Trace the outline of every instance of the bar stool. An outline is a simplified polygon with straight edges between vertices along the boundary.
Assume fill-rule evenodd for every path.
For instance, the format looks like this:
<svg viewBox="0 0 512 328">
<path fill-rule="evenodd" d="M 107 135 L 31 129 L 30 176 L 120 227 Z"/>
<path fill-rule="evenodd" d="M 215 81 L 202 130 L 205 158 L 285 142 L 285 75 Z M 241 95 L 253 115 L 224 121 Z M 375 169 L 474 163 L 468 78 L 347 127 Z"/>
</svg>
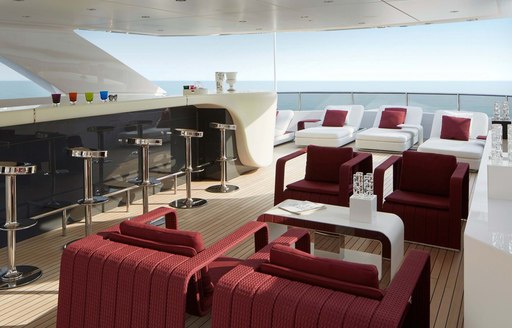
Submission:
<svg viewBox="0 0 512 328">
<path fill-rule="evenodd" d="M 227 161 L 235 161 L 237 158 L 227 158 L 225 152 L 225 144 L 226 146 L 225 134 L 226 130 L 236 130 L 236 125 L 232 124 L 225 124 L 212 122 L 209 126 L 215 129 L 219 129 L 221 138 L 220 145 L 221 146 L 220 157 L 217 161 L 219 161 L 221 165 L 221 185 L 214 185 L 207 188 L 206 191 L 214 193 L 227 193 L 235 191 L 239 189 L 239 187 L 234 185 L 226 185 L 227 165 Z"/>
<path fill-rule="evenodd" d="M 173 201 L 169 204 L 171 207 L 178 208 L 182 208 L 187 209 L 201 206 L 206 204 L 208 202 L 204 199 L 198 198 L 192 198 L 191 193 L 191 177 L 192 173 L 199 172 L 203 170 L 193 170 L 192 165 L 191 140 L 193 138 L 200 138 L 203 136 L 203 132 L 191 129 L 176 129 L 176 131 L 180 132 L 180 136 L 184 137 L 186 142 L 186 166 L 184 170 L 186 178 L 186 198 Z"/>
<path fill-rule="evenodd" d="M 94 195 L 101 195 L 109 192 L 109 188 L 104 184 L 104 164 L 108 162 L 108 160 L 104 158 L 99 158 L 94 162 L 98 163 L 98 183 L 94 187 Z M 114 126 L 92 126 L 87 128 L 87 132 L 92 132 L 97 134 L 97 149 L 105 149 L 104 140 L 104 134 L 114 130 Z"/>
<path fill-rule="evenodd" d="M 44 206 L 51 208 L 59 208 L 70 204 L 65 202 L 64 202 L 53 199 L 56 193 L 56 185 L 57 175 L 62 174 L 66 174 L 70 172 L 66 169 L 57 169 L 57 151 L 56 142 L 58 139 L 62 139 L 66 137 L 66 135 L 56 132 L 37 131 L 34 136 L 38 139 L 45 140 L 48 144 L 48 171 L 44 172 L 45 176 L 51 176 L 51 200 Z"/>
<path fill-rule="evenodd" d="M 153 120 L 133 120 L 135 121 L 131 121 L 125 126 L 130 127 L 135 127 L 136 131 L 136 137 L 139 138 L 143 138 L 144 131 L 144 126 L 148 126 L 153 124 Z M 138 176 L 135 178 L 130 180 L 129 182 L 135 184 L 140 184 L 142 180 L 143 170 L 143 162 L 144 162 L 142 153 L 138 151 Z"/>
<path fill-rule="evenodd" d="M 92 171 L 92 163 L 93 159 L 106 158 L 108 153 L 106 150 L 98 150 L 81 147 L 69 148 L 69 152 L 72 157 L 78 158 L 82 158 L 84 162 L 83 177 L 84 198 L 79 200 L 78 199 L 78 204 L 83 205 L 85 213 L 85 236 L 89 236 L 92 232 L 92 206 L 104 203 L 108 201 L 108 198 L 103 196 L 93 196 Z"/>
<path fill-rule="evenodd" d="M 5 162 L 0 162 L 0 174 L 5 176 L 5 191 L 6 221 L 5 225 L 0 226 L 0 230 L 7 231 L 7 244 L 8 266 L 0 269 L 0 289 L 10 289 L 30 283 L 41 277 L 42 273 L 41 269 L 33 266 L 24 265 L 20 266 L 16 266 L 15 261 L 16 237 L 16 231 L 29 228 L 37 224 L 37 221 L 27 220 L 17 220 L 16 185 L 16 176 L 34 174 L 36 171 L 36 166 L 29 163 Z"/>
<path fill-rule="evenodd" d="M 128 138 L 126 139 L 120 139 L 120 141 L 126 144 L 131 145 L 135 145 L 140 147 L 139 153 L 142 154 L 142 163 L 139 163 L 139 167 L 142 166 L 142 175 L 138 175 L 140 179 L 137 179 L 134 183 L 138 185 L 142 186 L 143 200 L 143 213 L 147 213 L 149 211 L 148 192 L 148 187 L 153 186 L 160 185 L 161 181 L 149 177 L 149 146 L 162 146 L 162 139 L 156 139 L 134 138 Z"/>
</svg>

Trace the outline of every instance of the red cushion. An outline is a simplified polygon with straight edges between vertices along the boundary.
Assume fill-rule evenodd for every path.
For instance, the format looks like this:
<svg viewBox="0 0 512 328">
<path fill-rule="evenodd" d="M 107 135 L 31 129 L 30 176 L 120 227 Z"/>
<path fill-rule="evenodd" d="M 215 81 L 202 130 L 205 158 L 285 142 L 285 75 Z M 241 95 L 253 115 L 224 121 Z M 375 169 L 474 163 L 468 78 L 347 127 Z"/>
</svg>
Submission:
<svg viewBox="0 0 512 328">
<path fill-rule="evenodd" d="M 406 108 L 394 107 L 387 107 L 383 110 L 386 111 L 396 111 L 403 112 L 405 114 L 407 113 L 407 109 Z"/>
<path fill-rule="evenodd" d="M 441 196 L 448 196 L 450 189 L 450 180 L 453 173 L 457 166 L 456 157 L 451 155 L 405 151 L 402 156 L 402 165 L 400 177 L 400 190 L 422 193 Z"/>
<path fill-rule="evenodd" d="M 340 291 L 354 295 L 378 300 L 382 300 L 384 293 L 381 289 L 355 284 L 317 275 L 295 270 L 285 267 L 267 263 L 263 263 L 259 268 L 259 271 L 274 276 L 276 276 L 291 280 Z"/>
<path fill-rule="evenodd" d="M 291 184 L 287 185 L 287 189 L 304 192 L 323 194 L 335 195 L 339 195 L 339 183 L 322 182 L 306 180 L 300 180 Z"/>
<path fill-rule="evenodd" d="M 323 121 L 322 126 L 339 127 L 340 127 L 344 126 L 348 111 L 340 110 L 326 110 L 326 112 Z"/>
<path fill-rule="evenodd" d="M 396 126 L 404 123 L 406 114 L 405 112 L 396 110 L 386 110 L 381 112 L 381 119 L 379 124 L 379 128 L 400 129 Z"/>
<path fill-rule="evenodd" d="M 161 242 L 139 238 L 122 234 L 114 231 L 107 234 L 105 238 L 113 241 L 121 243 L 140 247 L 147 248 L 169 253 L 191 257 L 197 255 L 196 249 L 186 246 L 178 245 Z"/>
<path fill-rule="evenodd" d="M 411 192 L 407 191 L 399 190 L 395 190 L 385 198 L 385 202 L 391 202 L 404 205 L 419 207 L 433 208 L 443 210 L 449 210 L 450 204 L 450 197 L 445 197 L 427 194 Z"/>
<path fill-rule="evenodd" d="M 121 234 L 162 243 L 186 246 L 195 249 L 197 253 L 198 253 L 205 249 L 201 234 L 197 232 L 178 230 L 163 228 L 143 223 L 127 220 L 120 223 L 120 230 Z"/>
<path fill-rule="evenodd" d="M 287 246 L 275 244 L 270 251 L 270 263 L 276 265 L 314 275 L 346 282 L 353 284 L 376 288 L 379 286 L 377 268 L 373 265 L 363 264 L 325 258 L 321 258 L 310 254 Z"/>
<path fill-rule="evenodd" d="M 339 169 L 342 164 L 353 158 L 353 149 L 348 147 L 346 148 L 341 148 L 325 147 L 310 145 L 307 149 L 307 158 L 305 180 L 330 182 L 335 183 L 339 183 Z"/>
<path fill-rule="evenodd" d="M 457 117 L 444 115 L 442 117 L 442 123 L 440 139 L 450 139 L 468 141 L 469 139 L 471 120 L 470 118 Z"/>
</svg>

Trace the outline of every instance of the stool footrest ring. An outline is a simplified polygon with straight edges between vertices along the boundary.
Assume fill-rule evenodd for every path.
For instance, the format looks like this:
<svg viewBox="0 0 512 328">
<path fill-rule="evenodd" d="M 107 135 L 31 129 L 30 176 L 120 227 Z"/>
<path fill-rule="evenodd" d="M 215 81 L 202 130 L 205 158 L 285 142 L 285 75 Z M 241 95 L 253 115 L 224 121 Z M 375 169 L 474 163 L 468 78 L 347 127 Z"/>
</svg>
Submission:
<svg viewBox="0 0 512 328">
<path fill-rule="evenodd" d="M 15 224 L 8 225 L 4 224 L 0 226 L 0 230 L 7 231 L 15 231 L 27 229 L 34 226 L 38 223 L 37 221 L 25 219 L 20 219 L 22 220 L 18 220 Z"/>
<path fill-rule="evenodd" d="M 78 204 L 83 205 L 95 205 L 104 203 L 108 201 L 109 200 L 107 197 L 101 196 L 94 196 L 93 198 L 89 199 L 81 199 L 77 201 Z"/>
</svg>

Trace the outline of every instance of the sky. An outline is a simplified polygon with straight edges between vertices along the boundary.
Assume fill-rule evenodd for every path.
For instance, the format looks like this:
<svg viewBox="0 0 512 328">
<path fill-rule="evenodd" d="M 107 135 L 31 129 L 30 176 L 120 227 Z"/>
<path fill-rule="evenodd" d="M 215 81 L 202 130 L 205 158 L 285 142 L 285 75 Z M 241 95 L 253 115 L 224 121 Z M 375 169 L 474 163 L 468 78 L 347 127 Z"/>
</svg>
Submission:
<svg viewBox="0 0 512 328">
<path fill-rule="evenodd" d="M 276 34 L 276 70 L 277 80 L 296 81 L 407 81 L 510 81 L 512 70 L 512 45 L 510 38 L 512 19 L 500 19 L 470 22 L 400 27 L 320 32 L 282 33 Z M 178 37 L 158 37 L 84 31 L 76 31 L 81 35 L 137 71 L 150 80 L 213 80 L 214 71 L 237 71 L 239 80 L 266 81 L 273 80 L 274 74 L 273 56 L 274 34 L 260 34 L 236 36 Z M 0 64 L 0 80 L 24 80 L 21 76 Z"/>
</svg>

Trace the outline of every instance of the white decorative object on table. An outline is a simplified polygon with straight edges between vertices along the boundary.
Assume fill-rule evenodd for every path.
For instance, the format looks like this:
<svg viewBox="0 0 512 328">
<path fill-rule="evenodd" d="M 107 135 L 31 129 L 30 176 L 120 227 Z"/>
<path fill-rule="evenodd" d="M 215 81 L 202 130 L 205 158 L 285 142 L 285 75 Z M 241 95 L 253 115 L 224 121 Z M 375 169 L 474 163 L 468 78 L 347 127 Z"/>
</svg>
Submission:
<svg viewBox="0 0 512 328">
<path fill-rule="evenodd" d="M 215 73 L 216 87 L 216 92 L 219 93 L 223 93 L 223 85 L 225 76 L 225 72 L 217 72 Z"/>
<path fill-rule="evenodd" d="M 499 103 L 497 102 L 494 103 L 493 114 L 493 120 L 501 120 L 501 108 Z"/>
<path fill-rule="evenodd" d="M 237 72 L 226 72 L 226 81 L 229 85 L 229 89 L 226 91 L 231 92 L 235 92 L 234 85 L 236 81 L 237 76 Z"/>
<path fill-rule="evenodd" d="M 373 173 L 367 173 L 364 177 L 362 172 L 356 172 L 353 177 L 353 194 L 349 200 L 349 219 L 354 221 L 370 223 L 375 219 L 377 210 L 377 196 L 373 194 Z"/>
<path fill-rule="evenodd" d="M 506 100 L 505 100 L 502 105 L 502 120 L 508 121 L 509 119 L 510 121 L 509 104 L 507 100 Z"/>
</svg>

